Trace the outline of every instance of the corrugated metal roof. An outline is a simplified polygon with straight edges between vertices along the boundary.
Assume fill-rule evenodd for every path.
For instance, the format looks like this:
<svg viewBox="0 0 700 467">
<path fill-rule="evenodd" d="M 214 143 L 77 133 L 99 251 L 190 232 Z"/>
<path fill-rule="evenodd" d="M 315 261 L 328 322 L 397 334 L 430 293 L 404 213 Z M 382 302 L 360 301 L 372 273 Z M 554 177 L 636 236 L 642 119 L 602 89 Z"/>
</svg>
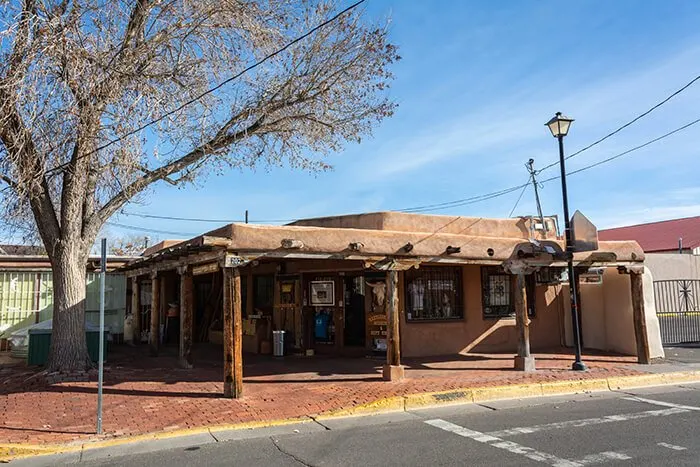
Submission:
<svg viewBox="0 0 700 467">
<path fill-rule="evenodd" d="M 682 237 L 683 249 L 693 249 L 700 246 L 700 216 L 684 218 L 608 229 L 599 231 L 599 239 L 604 241 L 633 240 L 637 241 L 645 252 L 673 251 L 678 249 L 679 239 Z"/>
</svg>

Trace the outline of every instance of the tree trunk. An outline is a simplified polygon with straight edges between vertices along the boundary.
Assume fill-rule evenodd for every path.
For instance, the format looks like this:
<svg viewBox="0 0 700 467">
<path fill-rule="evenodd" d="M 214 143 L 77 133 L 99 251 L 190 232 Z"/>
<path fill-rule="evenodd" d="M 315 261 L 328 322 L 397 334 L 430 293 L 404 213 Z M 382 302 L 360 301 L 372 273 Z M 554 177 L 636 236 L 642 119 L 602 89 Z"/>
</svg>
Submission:
<svg viewBox="0 0 700 467">
<path fill-rule="evenodd" d="M 52 262 L 53 286 L 53 320 L 51 346 L 47 367 L 49 371 L 71 372 L 78 371 L 84 371 L 92 366 L 88 355 L 85 332 L 86 265 L 85 255 L 79 253 L 77 247 L 70 247 L 66 250 L 57 251 Z"/>
</svg>

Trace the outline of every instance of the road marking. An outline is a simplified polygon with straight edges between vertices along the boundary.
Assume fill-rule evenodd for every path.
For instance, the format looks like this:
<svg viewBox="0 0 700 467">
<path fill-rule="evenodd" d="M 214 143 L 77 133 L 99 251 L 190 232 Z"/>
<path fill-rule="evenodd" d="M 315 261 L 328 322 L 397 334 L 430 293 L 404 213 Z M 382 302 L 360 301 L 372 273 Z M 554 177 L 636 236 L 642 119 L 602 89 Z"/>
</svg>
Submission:
<svg viewBox="0 0 700 467">
<path fill-rule="evenodd" d="M 563 421 L 525 427 L 518 427 L 486 433 L 489 435 L 497 437 L 506 437 L 524 434 L 528 434 L 548 430 L 587 426 L 647 418 L 652 417 L 666 416 L 688 412 L 688 409 L 674 408 L 616 415 L 593 418 Z"/>
<path fill-rule="evenodd" d="M 623 453 L 616 452 L 612 451 L 600 452 L 602 453 L 588 455 L 583 458 L 574 462 L 583 466 L 590 465 L 599 464 L 614 460 L 629 460 L 633 458 Z"/>
<path fill-rule="evenodd" d="M 655 405 L 667 407 L 671 407 L 685 410 L 694 411 L 700 411 L 700 407 L 677 404 L 661 401 L 644 398 L 636 396 L 623 398 L 626 400 L 643 402 Z"/>
<path fill-rule="evenodd" d="M 669 444 L 670 443 L 661 442 L 660 443 L 656 443 L 660 446 L 668 448 L 673 450 L 680 451 L 686 450 L 687 448 L 681 446 Z"/>
<path fill-rule="evenodd" d="M 593 464 L 602 463 L 612 460 L 627 460 L 632 458 L 624 454 L 609 451 L 601 453 L 589 455 L 578 461 L 574 461 L 562 458 L 550 453 L 542 452 L 515 442 L 502 440 L 501 438 L 488 433 L 484 433 L 468 429 L 441 419 L 426 420 L 425 423 L 440 429 L 501 449 L 505 450 L 512 453 L 521 455 L 535 461 L 547 464 L 553 467 L 580 467 Z"/>
</svg>

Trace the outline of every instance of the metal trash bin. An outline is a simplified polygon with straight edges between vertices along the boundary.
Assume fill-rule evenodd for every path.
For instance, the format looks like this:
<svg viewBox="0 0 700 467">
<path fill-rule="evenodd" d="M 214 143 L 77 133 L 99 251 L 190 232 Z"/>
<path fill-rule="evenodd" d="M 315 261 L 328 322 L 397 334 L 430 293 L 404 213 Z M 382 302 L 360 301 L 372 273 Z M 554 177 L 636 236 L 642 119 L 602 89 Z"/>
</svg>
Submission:
<svg viewBox="0 0 700 467">
<path fill-rule="evenodd" d="M 273 356 L 279 357 L 284 356 L 284 344 L 285 330 L 278 330 L 276 331 L 272 331 L 273 337 Z"/>
</svg>

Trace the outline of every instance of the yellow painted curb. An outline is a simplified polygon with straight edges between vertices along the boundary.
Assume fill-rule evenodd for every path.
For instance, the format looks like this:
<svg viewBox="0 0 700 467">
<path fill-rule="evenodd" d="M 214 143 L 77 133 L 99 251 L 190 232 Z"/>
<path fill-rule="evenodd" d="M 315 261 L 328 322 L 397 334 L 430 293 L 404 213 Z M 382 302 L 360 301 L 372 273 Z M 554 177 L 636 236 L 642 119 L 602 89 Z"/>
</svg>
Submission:
<svg viewBox="0 0 700 467">
<path fill-rule="evenodd" d="M 81 445 L 40 445 L 18 444 L 0 444 L 0 462 L 7 462 L 16 459 L 30 457 L 53 454 L 73 452 L 79 451 L 82 449 Z"/>
<path fill-rule="evenodd" d="M 540 383 L 534 383 L 532 384 L 519 384 L 513 385 L 476 388 L 473 389 L 473 396 L 474 402 L 490 401 L 492 400 L 518 398 L 529 397 L 536 397 L 542 395 L 542 387 Z"/>
<path fill-rule="evenodd" d="M 609 391 L 608 379 L 591 379 L 589 380 L 565 380 L 541 383 L 542 391 L 542 396 L 568 394 L 574 394 L 586 392 Z"/>
<path fill-rule="evenodd" d="M 621 389 L 670 384 L 700 382 L 700 371 L 683 371 L 679 372 L 612 377 L 602 379 L 566 380 L 550 382 L 474 388 L 465 388 L 439 392 L 422 393 L 384 398 L 354 407 L 326 412 L 314 417 L 319 420 L 402 411 L 436 406 L 472 403 L 493 400 L 569 394 L 598 391 L 612 391 Z M 110 447 L 138 442 L 225 431 L 260 428 L 312 422 L 310 415 L 301 417 L 266 421 L 258 421 L 165 431 L 104 440 L 86 441 L 82 444 L 48 445 L 16 444 L 0 444 L 0 461 L 7 461 L 26 457 L 74 452 L 82 450 Z"/>
<path fill-rule="evenodd" d="M 430 407 L 438 405 L 452 405 L 468 403 L 474 403 L 474 397 L 471 389 L 458 389 L 454 390 L 429 393 L 412 394 L 404 397 L 405 410 L 410 410 Z"/>
<path fill-rule="evenodd" d="M 381 399 L 364 404 L 359 405 L 355 407 L 345 409 L 341 409 L 322 413 L 315 417 L 316 420 L 325 420 L 334 418 L 349 417 L 360 415 L 376 414 L 383 413 L 401 411 L 405 411 L 404 397 L 400 396 L 395 396 Z"/>
<path fill-rule="evenodd" d="M 608 383 L 610 390 L 614 390 L 636 388 L 647 386 L 683 383 L 696 382 L 700 382 L 700 371 L 685 371 L 682 372 L 650 374 L 638 375 L 623 377 L 612 377 L 608 378 Z"/>
<path fill-rule="evenodd" d="M 145 441 L 152 441 L 192 435 L 212 433 L 231 430 L 239 430 L 279 426 L 301 423 L 309 423 L 313 420 L 308 417 L 295 418 L 265 421 L 244 422 L 236 424 L 227 424 L 157 432 L 104 440 L 87 440 L 83 443 L 79 444 L 53 445 L 11 444 L 0 444 L 0 461 L 9 461 L 17 459 L 36 456 L 57 454 L 111 447 Z"/>
</svg>

